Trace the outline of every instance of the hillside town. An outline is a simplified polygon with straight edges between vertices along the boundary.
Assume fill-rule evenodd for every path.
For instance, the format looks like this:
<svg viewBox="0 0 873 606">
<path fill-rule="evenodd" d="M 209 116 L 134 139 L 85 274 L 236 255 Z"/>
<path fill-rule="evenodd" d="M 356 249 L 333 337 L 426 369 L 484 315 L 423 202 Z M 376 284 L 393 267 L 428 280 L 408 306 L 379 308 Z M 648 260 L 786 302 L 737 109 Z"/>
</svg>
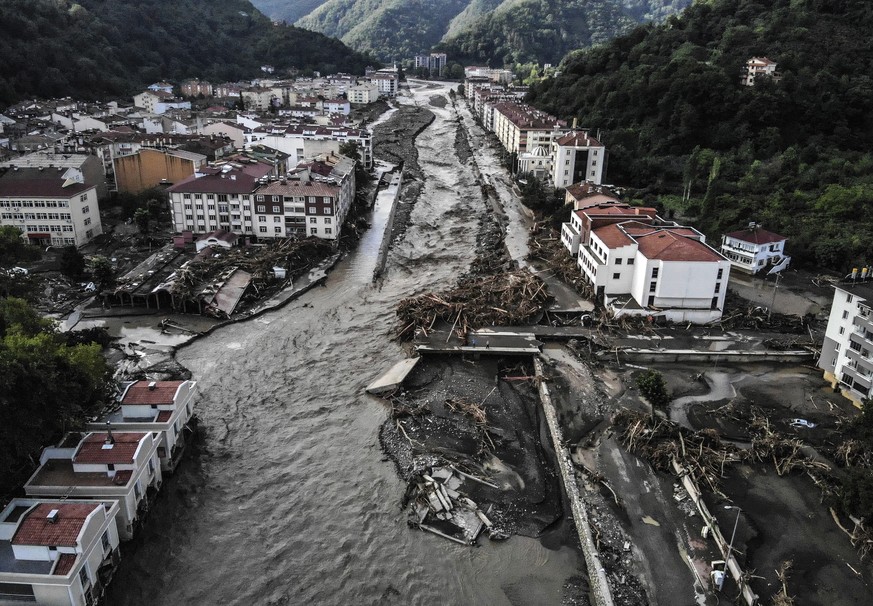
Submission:
<svg viewBox="0 0 873 606">
<path fill-rule="evenodd" d="M 362 450 L 325 469 L 313 454 L 299 457 L 311 475 L 298 472 L 279 440 L 333 450 L 346 440 L 377 441 L 394 468 L 352 500 L 392 503 L 376 525 L 391 526 L 392 541 L 410 550 L 407 526 L 462 546 L 513 539 L 518 558 L 544 535 L 565 550 L 564 577 L 537 581 L 537 590 L 595 605 L 672 603 L 758 604 L 788 556 L 767 529 L 781 510 L 765 497 L 771 459 L 781 494 L 811 493 L 808 480 L 826 492 L 835 465 L 813 449 L 823 450 L 868 398 L 873 379 L 873 268 L 861 264 L 846 277 L 790 273 L 792 241 L 756 222 L 739 223 L 715 241 L 685 217 L 626 195 L 622 184 L 610 184 L 610 143 L 596 125 L 560 119 L 532 106 L 510 70 L 467 66 L 463 83 L 404 79 L 399 68 L 278 80 L 265 65 L 262 77 L 248 82 L 157 81 L 130 99 L 96 103 L 67 99 L 26 101 L 0 114 L 0 227 L 17 228 L 21 242 L 43 250 L 44 260 L 1 269 L 9 280 L 57 273 L 50 261 L 76 250 L 88 265 L 65 304 L 45 304 L 66 330 L 113 327 L 116 394 L 111 406 L 41 451 L 28 477 L 0 512 L 0 601 L 79 606 L 111 599 L 143 579 L 141 559 L 174 543 L 181 524 L 212 524 L 195 518 L 207 497 L 231 503 L 221 516 L 249 516 L 263 483 L 289 488 L 277 526 L 251 532 L 281 534 L 293 516 L 355 516 L 341 498 L 322 503 L 320 492 L 359 482 Z M 830 572 L 855 595 L 872 575 L 863 559 L 872 539 L 864 520 L 840 515 L 815 501 L 813 513 L 805 502 L 784 504 L 786 515 L 808 518 L 786 540 L 796 552 L 806 533 L 817 543 L 795 566 L 813 568 L 812 560 L 844 558 L 851 571 Z M 753 57 L 738 87 L 780 78 L 771 59 Z M 532 183 L 558 200 L 553 216 L 522 203 Z M 446 53 L 431 52 L 413 60 L 434 79 L 445 76 Z M 351 403 L 370 407 L 365 430 L 353 410 L 339 421 L 323 411 Z M 369 518 L 349 551 L 375 540 Z M 201 465 L 220 479 L 193 485 Z M 125 198 L 141 206 L 124 216 L 117 212 Z M 240 536 L 214 538 L 227 552 Z M 265 435 L 288 420 L 291 434 Z M 185 537 L 201 550 L 214 539 Z M 584 569 L 584 588 L 566 583 Z M 308 589 L 303 603 L 318 603 L 318 591 Z M 109 262 L 109 276 L 98 277 L 99 260 Z M 203 599 L 176 589 L 188 604 Z M 397 501 L 410 519 L 398 524 Z M 162 498 L 164 519 L 152 517 Z M 397 475 L 408 488 L 397 495 Z"/>
</svg>

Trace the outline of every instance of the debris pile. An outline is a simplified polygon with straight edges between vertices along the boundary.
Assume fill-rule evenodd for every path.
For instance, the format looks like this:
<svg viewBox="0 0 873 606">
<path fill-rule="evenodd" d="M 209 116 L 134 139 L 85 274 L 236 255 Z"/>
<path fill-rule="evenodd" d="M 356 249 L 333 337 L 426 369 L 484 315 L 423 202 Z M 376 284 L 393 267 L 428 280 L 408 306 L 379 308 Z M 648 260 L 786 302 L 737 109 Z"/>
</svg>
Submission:
<svg viewBox="0 0 873 606">
<path fill-rule="evenodd" d="M 410 525 L 464 545 L 474 544 L 482 531 L 487 528 L 489 537 L 494 540 L 501 540 L 507 538 L 507 534 L 497 529 L 485 513 L 481 511 L 476 503 L 460 491 L 465 478 L 473 477 L 450 466 L 439 466 L 425 469 L 415 476 L 409 485 L 407 492 L 408 505 L 410 512 Z"/>
<path fill-rule="evenodd" d="M 737 330 L 741 329 L 754 330 L 769 330 L 785 334 L 806 334 L 808 326 L 814 322 L 814 316 L 804 316 L 775 313 L 771 313 L 767 308 L 759 306 L 749 306 L 746 301 L 730 291 L 725 300 L 725 310 L 721 318 L 710 324 L 719 326 L 725 330 Z"/>
<path fill-rule="evenodd" d="M 613 424 L 620 429 L 620 440 L 628 450 L 647 459 L 657 470 L 670 471 L 674 460 L 688 470 L 696 482 L 706 484 L 713 493 L 720 494 L 719 485 L 726 466 L 743 461 L 762 463 L 771 461 L 779 476 L 796 470 L 805 471 L 825 491 L 829 490 L 827 477 L 830 469 L 827 464 L 809 459 L 802 451 L 803 442 L 795 438 L 786 438 L 772 429 L 767 418 L 753 409 L 749 423 L 752 439 L 751 448 L 741 449 L 731 444 L 722 442 L 717 432 L 711 428 L 694 432 L 665 419 L 636 411 L 622 410 L 614 417 Z"/>
<path fill-rule="evenodd" d="M 594 299 L 594 292 L 591 286 L 585 279 L 574 258 L 561 243 L 559 234 L 546 223 L 538 222 L 532 229 L 528 241 L 529 250 L 528 259 L 532 261 L 539 261 L 558 278 L 563 282 L 571 286 L 581 295 L 590 299 Z"/>
<path fill-rule="evenodd" d="M 426 334 L 440 320 L 457 329 L 459 335 L 463 337 L 472 328 L 496 325 L 521 325 L 534 322 L 543 311 L 550 299 L 545 283 L 526 270 L 519 269 L 490 276 L 464 277 L 454 289 L 442 295 L 431 293 L 405 299 L 399 303 L 397 311 L 399 321 L 398 338 L 412 338 L 419 329 Z"/>
</svg>

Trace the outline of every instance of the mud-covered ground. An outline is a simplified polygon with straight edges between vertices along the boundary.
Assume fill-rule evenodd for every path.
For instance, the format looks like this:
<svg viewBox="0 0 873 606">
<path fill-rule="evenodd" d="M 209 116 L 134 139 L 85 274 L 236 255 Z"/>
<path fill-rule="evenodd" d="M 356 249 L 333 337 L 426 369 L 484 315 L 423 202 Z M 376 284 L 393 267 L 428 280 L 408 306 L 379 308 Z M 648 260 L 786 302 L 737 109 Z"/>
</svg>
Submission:
<svg viewBox="0 0 873 606">
<path fill-rule="evenodd" d="M 396 113 L 385 122 L 376 126 L 373 133 L 374 143 L 374 156 L 390 163 L 403 166 L 404 175 L 402 188 L 389 238 L 393 242 L 403 237 L 406 232 L 414 206 L 424 187 L 425 177 L 418 162 L 418 150 L 415 143 L 416 137 L 433 122 L 435 115 L 430 111 L 420 106 L 401 106 Z"/>
</svg>

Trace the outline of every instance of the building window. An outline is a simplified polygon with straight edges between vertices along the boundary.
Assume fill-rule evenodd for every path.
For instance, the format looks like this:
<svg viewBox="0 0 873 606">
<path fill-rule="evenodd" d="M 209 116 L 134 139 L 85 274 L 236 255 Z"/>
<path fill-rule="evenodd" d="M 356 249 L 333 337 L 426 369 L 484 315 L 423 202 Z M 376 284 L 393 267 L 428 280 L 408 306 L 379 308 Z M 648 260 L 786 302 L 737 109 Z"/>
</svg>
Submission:
<svg viewBox="0 0 873 606">
<path fill-rule="evenodd" d="M 848 294 L 846 300 L 847 303 L 851 303 L 853 300 L 853 296 L 852 294 Z"/>
<path fill-rule="evenodd" d="M 87 566 L 83 564 L 83 566 L 79 573 L 80 580 L 83 590 L 88 586 L 89 582 L 87 571 Z"/>
<path fill-rule="evenodd" d="M 842 319 L 847 319 L 849 315 L 849 312 L 846 310 L 844 310 L 842 314 Z"/>
<path fill-rule="evenodd" d="M 256 207 L 257 212 L 262 213 L 266 212 L 266 208 L 265 205 L 257 205 L 257 209 Z"/>
<path fill-rule="evenodd" d="M 310 224 L 317 224 L 317 218 L 315 217 L 310 217 L 310 221 L 309 219 Z"/>
<path fill-rule="evenodd" d="M 266 216 L 258 216 L 258 218 L 259 222 L 264 223 L 266 222 Z"/>
<path fill-rule="evenodd" d="M 314 227 L 310 229 L 310 234 L 315 235 L 317 234 L 317 228 Z"/>
<path fill-rule="evenodd" d="M 616 280 L 620 279 L 621 273 L 620 275 L 620 271 L 619 273 L 613 273 L 613 279 Z"/>
<path fill-rule="evenodd" d="M 634 258 L 630 258 L 628 259 L 627 260 L 627 265 L 634 265 L 635 261 L 635 259 Z"/>
<path fill-rule="evenodd" d="M 316 214 L 317 210 L 316 207 L 309 207 L 308 213 L 311 214 Z"/>
<path fill-rule="evenodd" d="M 89 218 L 85 218 L 84 221 L 84 225 L 86 226 L 91 224 L 91 219 Z"/>
<path fill-rule="evenodd" d="M 715 288 L 715 293 L 720 293 L 720 288 L 721 284 L 720 283 L 716 283 Z"/>
<path fill-rule="evenodd" d="M 272 205 L 272 212 L 275 214 L 281 214 L 282 212 L 282 210 L 280 206 L 278 206 L 274 205 L 273 207 Z"/>
<path fill-rule="evenodd" d="M 276 226 L 275 228 L 274 226 L 274 232 L 278 234 L 280 234 L 282 233 L 282 229 L 280 226 Z"/>
<path fill-rule="evenodd" d="M 260 226 L 259 230 L 260 230 L 261 233 L 266 233 L 267 231 L 267 227 L 265 226 Z"/>
<path fill-rule="evenodd" d="M 845 333 L 845 327 L 840 327 L 839 330 L 839 334 L 842 335 Z"/>
<path fill-rule="evenodd" d="M 282 221 L 282 217 L 278 216 L 274 216 L 274 223 L 279 223 Z"/>
<path fill-rule="evenodd" d="M 105 530 L 101 538 L 101 542 L 103 547 L 104 553 L 109 551 L 110 549 L 110 543 L 108 530 Z"/>
<path fill-rule="evenodd" d="M 658 277 L 659 275 L 659 269 L 658 267 L 654 267 L 652 271 L 652 276 L 651 276 L 653 279 Z"/>
<path fill-rule="evenodd" d="M 331 218 L 327 217 L 324 219 L 324 223 L 327 225 L 330 225 L 332 222 Z"/>
<path fill-rule="evenodd" d="M 325 228 L 325 234 L 329 235 L 332 234 L 332 228 Z"/>
<path fill-rule="evenodd" d="M 82 207 L 81 212 L 84 214 L 88 214 L 89 212 L 89 207 L 90 206 L 86 205 Z"/>
<path fill-rule="evenodd" d="M 650 283 L 649 292 L 655 292 L 656 290 L 656 281 L 655 283 L 654 281 Z"/>
<path fill-rule="evenodd" d="M 615 263 L 617 265 L 622 265 L 622 258 L 616 258 Z"/>
</svg>

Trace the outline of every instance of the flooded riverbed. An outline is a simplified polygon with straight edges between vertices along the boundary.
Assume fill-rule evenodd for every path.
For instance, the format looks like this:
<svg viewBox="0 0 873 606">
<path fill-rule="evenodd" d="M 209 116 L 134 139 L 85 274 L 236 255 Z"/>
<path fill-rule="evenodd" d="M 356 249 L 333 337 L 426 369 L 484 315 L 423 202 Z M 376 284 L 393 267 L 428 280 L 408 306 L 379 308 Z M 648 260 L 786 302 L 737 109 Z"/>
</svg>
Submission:
<svg viewBox="0 0 873 606">
<path fill-rule="evenodd" d="M 404 297 L 450 284 L 472 261 L 482 203 L 476 183 L 451 151 L 456 126 L 452 107 L 429 107 L 437 119 L 418 137 L 419 162 L 427 179 L 403 239 L 392 247 L 382 283 L 371 285 L 373 246 L 364 247 L 341 261 L 326 283 L 281 309 L 251 321 L 224 327 L 180 350 L 176 358 L 191 371 L 200 391 L 196 406 L 203 433 L 200 447 L 169 482 L 140 538 L 126 551 L 124 564 L 110 591 L 109 604 L 561 604 L 564 584 L 583 566 L 575 549 L 518 536 L 499 544 L 485 542 L 481 548 L 466 548 L 408 528 L 399 502 L 405 487 L 380 451 L 376 431 L 387 415 L 383 402 L 362 394 L 363 386 L 405 354 L 391 339 L 396 301 Z M 433 94 L 447 94 L 448 87 L 418 91 L 400 103 L 425 103 Z M 383 233 L 377 218 L 387 214 L 377 209 L 371 229 Z"/>
</svg>

